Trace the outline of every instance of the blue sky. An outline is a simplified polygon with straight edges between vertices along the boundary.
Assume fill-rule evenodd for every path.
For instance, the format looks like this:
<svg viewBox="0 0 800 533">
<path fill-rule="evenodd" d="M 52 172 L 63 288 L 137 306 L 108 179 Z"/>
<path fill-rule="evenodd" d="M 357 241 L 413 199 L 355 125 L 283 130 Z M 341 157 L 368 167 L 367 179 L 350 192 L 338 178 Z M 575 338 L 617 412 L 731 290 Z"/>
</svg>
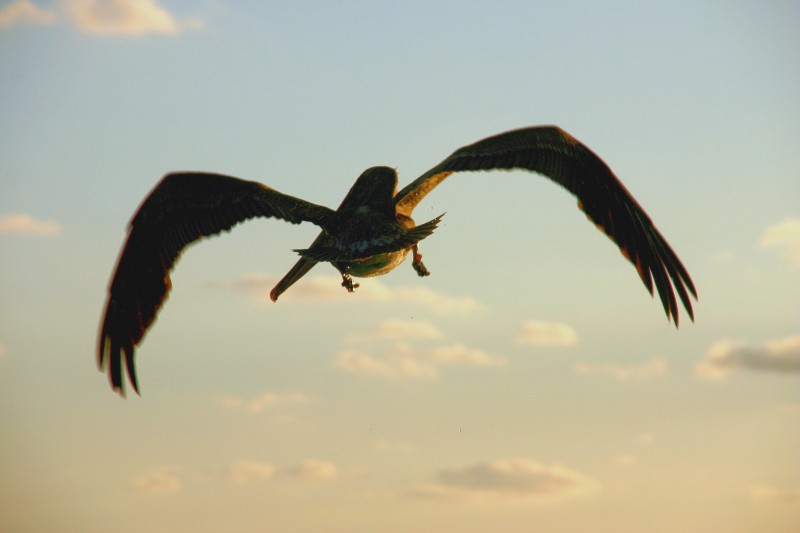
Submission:
<svg viewBox="0 0 800 533">
<path fill-rule="evenodd" d="M 354 531 L 784 531 L 800 521 L 800 320 L 800 133 L 799 8 L 791 2 L 619 2 L 369 3 L 87 0 L 0 2 L 0 358 L 0 529 L 12 531 Z M 673 328 L 617 250 L 577 211 L 574 199 L 544 178 L 523 172 L 457 174 L 429 195 L 414 213 L 420 222 L 446 212 L 442 225 L 420 247 L 432 276 L 419 279 L 408 264 L 346 295 L 333 268 L 321 264 L 274 305 L 267 292 L 317 233 L 316 228 L 258 219 L 187 250 L 174 271 L 172 296 L 137 354 L 142 397 L 117 398 L 94 365 L 94 347 L 107 284 L 132 213 L 161 176 L 171 170 L 209 170 L 257 180 L 283 192 L 335 207 L 365 167 L 396 166 L 403 186 L 460 146 L 503 130 L 556 123 L 600 154 L 640 202 L 686 265 L 699 291 L 695 321 Z"/>
</svg>

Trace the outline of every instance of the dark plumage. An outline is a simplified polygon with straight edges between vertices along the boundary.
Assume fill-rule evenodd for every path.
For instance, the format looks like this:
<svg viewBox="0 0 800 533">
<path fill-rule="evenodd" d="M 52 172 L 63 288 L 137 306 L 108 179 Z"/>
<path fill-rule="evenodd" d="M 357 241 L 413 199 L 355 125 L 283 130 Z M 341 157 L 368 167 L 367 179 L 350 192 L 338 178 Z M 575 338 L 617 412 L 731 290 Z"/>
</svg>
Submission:
<svg viewBox="0 0 800 533">
<path fill-rule="evenodd" d="M 98 364 L 102 371 L 107 365 L 112 388 L 123 395 L 122 358 L 132 385 L 138 391 L 134 360 L 135 349 L 153 323 L 171 288 L 169 273 L 184 248 L 203 237 L 217 234 L 253 217 L 275 217 L 291 223 L 311 222 L 323 230 L 308 249 L 297 250 L 302 257 L 269 294 L 274 301 L 318 262 L 331 262 L 342 275 L 344 288 L 352 292 L 357 286 L 350 278 L 383 275 L 399 265 L 411 251 L 413 266 L 420 276 L 428 275 L 416 245 L 433 232 L 441 216 L 417 227 L 411 217 L 413 209 L 435 187 L 454 172 L 501 169 L 526 169 L 545 175 L 572 193 L 589 219 L 614 242 L 633 265 L 650 293 L 657 290 L 667 316 L 678 326 L 678 305 L 675 292 L 692 320 L 693 314 L 689 293 L 696 298 L 696 291 L 688 272 L 640 206 L 601 159 L 580 142 L 556 126 L 542 126 L 511 131 L 490 137 L 459 149 L 397 193 L 396 171 L 387 167 L 370 167 L 358 178 L 337 211 L 289 196 L 259 183 L 212 173 L 175 173 L 166 175 L 145 199 L 129 224 L 128 238 L 122 250 L 110 286 L 98 343 Z"/>
</svg>

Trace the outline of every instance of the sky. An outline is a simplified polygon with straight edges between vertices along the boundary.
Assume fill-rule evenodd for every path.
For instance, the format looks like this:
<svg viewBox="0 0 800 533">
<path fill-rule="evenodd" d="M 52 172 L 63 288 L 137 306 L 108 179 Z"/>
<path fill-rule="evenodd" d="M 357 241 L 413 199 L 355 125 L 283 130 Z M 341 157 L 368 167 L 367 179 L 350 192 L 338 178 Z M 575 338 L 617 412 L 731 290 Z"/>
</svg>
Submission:
<svg viewBox="0 0 800 533">
<path fill-rule="evenodd" d="M 410 531 L 787 532 L 800 526 L 800 134 L 800 10 L 796 2 L 505 2 L 268 2 L 133 0 L 1 0 L 0 25 L 0 530 L 12 532 Z M 539 175 L 522 172 L 453 174 L 414 211 L 419 223 L 446 212 L 442 224 L 420 247 L 432 276 L 419 279 L 408 263 L 347 295 L 330 265 L 319 265 L 274 304 L 267 294 L 318 230 L 260 218 L 186 249 L 174 272 L 171 297 L 137 353 L 141 395 L 116 396 L 95 364 L 95 344 L 108 283 L 132 213 L 163 174 L 178 170 L 212 171 L 258 180 L 282 192 L 335 208 L 361 171 L 376 164 L 397 167 L 402 187 L 461 146 L 509 129 L 555 123 L 599 153 L 641 204 L 688 268 L 698 290 L 694 323 L 684 313 L 676 330 L 616 248 L 578 211 L 574 197 Z"/>
</svg>

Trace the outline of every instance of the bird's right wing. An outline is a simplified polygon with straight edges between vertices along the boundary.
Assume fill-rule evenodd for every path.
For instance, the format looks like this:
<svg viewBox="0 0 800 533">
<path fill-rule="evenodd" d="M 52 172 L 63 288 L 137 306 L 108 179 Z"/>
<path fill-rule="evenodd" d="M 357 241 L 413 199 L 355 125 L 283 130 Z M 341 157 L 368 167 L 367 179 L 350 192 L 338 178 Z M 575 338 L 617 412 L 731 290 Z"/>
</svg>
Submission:
<svg viewBox="0 0 800 533">
<path fill-rule="evenodd" d="M 127 372 L 134 390 L 138 391 L 134 360 L 134 349 L 142 339 L 166 300 L 171 287 L 170 272 L 184 248 L 195 241 L 230 229 L 238 223 L 256 217 L 278 218 L 294 224 L 307 221 L 324 228 L 333 223 L 335 212 L 331 209 L 283 194 L 257 182 L 212 173 L 174 173 L 164 177 L 145 199 L 129 224 L 128 237 L 119 257 L 115 272 L 109 286 L 106 307 L 98 342 L 98 365 L 102 371 L 107 365 L 112 388 L 123 394 L 121 363 L 124 355 Z"/>
</svg>

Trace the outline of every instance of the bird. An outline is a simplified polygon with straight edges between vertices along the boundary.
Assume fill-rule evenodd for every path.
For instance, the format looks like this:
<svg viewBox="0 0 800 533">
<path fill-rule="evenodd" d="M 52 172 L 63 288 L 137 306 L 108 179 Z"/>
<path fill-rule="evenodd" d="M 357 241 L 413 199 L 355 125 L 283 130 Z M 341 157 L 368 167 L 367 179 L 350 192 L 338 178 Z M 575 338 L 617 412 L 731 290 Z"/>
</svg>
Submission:
<svg viewBox="0 0 800 533">
<path fill-rule="evenodd" d="M 517 129 L 491 136 L 460 148 L 399 191 L 396 169 L 384 166 L 369 167 L 357 179 L 336 210 L 287 195 L 258 182 L 209 172 L 176 172 L 165 175 L 142 202 L 129 223 L 126 238 L 109 284 L 97 347 L 97 361 L 100 372 L 107 370 L 111 388 L 124 397 L 123 364 L 133 390 L 140 395 L 135 364 L 135 351 L 154 322 L 171 289 L 170 273 L 186 246 L 229 229 L 253 217 L 277 218 L 293 224 L 309 222 L 322 229 L 308 248 L 295 250 L 301 257 L 269 293 L 273 302 L 319 262 L 328 262 L 340 272 L 344 289 L 352 293 L 358 286 L 352 278 L 386 275 L 411 255 L 413 268 L 419 276 L 429 276 L 418 245 L 435 230 L 443 214 L 417 226 L 411 216 L 414 209 L 431 191 L 456 172 L 523 169 L 545 176 L 574 195 L 586 217 L 618 246 L 623 256 L 631 263 L 652 297 L 656 289 L 668 320 L 679 326 L 677 295 L 691 320 L 695 320 L 690 295 L 697 301 L 697 291 L 685 267 L 643 209 L 603 160 L 585 145 L 558 126 L 548 125 Z"/>
</svg>

